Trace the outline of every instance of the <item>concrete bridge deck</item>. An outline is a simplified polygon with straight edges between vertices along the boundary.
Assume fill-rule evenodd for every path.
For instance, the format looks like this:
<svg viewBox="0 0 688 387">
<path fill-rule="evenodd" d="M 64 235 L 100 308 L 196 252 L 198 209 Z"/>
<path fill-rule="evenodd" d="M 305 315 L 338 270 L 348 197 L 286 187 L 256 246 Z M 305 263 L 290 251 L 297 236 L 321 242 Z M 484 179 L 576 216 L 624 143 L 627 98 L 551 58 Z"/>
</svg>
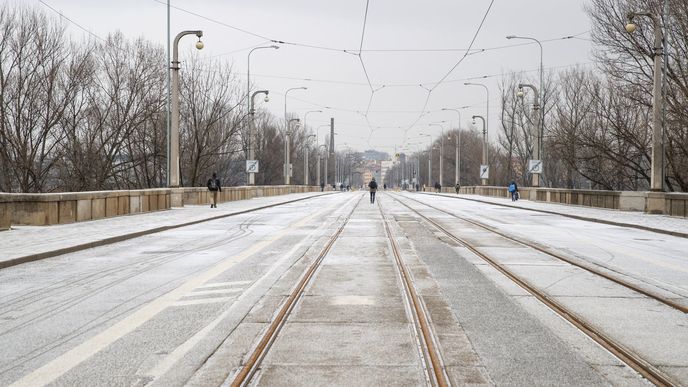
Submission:
<svg viewBox="0 0 688 387">
<path fill-rule="evenodd" d="M 688 257 L 688 220 L 681 218 L 499 199 L 471 196 L 378 192 L 378 203 L 371 205 L 365 192 L 295 194 L 223 203 L 216 209 L 198 206 L 55 226 L 19 226 L 0 235 L 0 328 L 0 385 L 32 386 L 43 385 L 233 385 L 245 371 L 244 384 L 261 385 L 498 385 L 610 385 L 688 384 Z"/>
</svg>

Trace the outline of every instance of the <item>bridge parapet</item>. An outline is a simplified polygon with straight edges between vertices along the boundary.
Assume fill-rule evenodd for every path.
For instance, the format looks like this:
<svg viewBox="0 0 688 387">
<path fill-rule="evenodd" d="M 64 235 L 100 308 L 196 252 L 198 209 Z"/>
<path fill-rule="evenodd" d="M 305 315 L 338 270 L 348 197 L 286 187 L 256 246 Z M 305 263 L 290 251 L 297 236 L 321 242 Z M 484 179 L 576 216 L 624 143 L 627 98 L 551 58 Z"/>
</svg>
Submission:
<svg viewBox="0 0 688 387">
<path fill-rule="evenodd" d="M 26 194 L 18 193 L 0 193 L 0 230 L 7 230 L 12 225 L 53 225 L 100 219 L 110 217 L 169 209 L 174 206 L 210 204 L 210 196 L 206 187 L 185 187 L 177 189 L 166 188 L 154 189 L 57 193 Z M 218 198 L 218 202 L 223 202 L 248 199 L 258 197 L 310 192 L 317 192 L 321 188 L 316 186 L 291 186 L 254 186 L 224 187 Z"/>
<path fill-rule="evenodd" d="M 519 187 L 520 198 L 528 200 L 600 208 L 615 209 L 625 211 L 641 211 L 654 214 L 663 214 L 682 217 L 688 217 L 688 193 L 676 193 L 633 191 L 615 191 L 593 190 L 523 187 Z M 511 197 L 506 187 L 496 186 L 465 186 L 459 191 L 463 194 L 469 194 L 494 197 Z M 455 193 L 454 187 L 442 187 L 442 193 Z M 426 187 L 425 192 L 434 192 L 433 188 Z"/>
</svg>

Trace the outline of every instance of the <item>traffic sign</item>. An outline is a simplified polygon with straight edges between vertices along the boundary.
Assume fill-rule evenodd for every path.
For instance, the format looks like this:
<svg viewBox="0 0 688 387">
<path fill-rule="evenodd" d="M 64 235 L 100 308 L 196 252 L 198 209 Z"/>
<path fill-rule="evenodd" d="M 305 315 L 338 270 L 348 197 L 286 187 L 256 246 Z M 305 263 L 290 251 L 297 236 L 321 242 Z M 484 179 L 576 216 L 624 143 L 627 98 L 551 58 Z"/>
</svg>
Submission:
<svg viewBox="0 0 688 387">
<path fill-rule="evenodd" d="M 259 171 L 259 161 L 257 160 L 246 160 L 246 172 L 249 173 L 258 173 Z"/>
<path fill-rule="evenodd" d="M 489 177 L 489 165 L 480 165 L 480 178 L 483 179 L 488 179 Z"/>
<path fill-rule="evenodd" d="M 542 174 L 543 172 L 543 167 L 542 160 L 529 160 L 529 167 L 528 169 L 530 174 Z"/>
</svg>

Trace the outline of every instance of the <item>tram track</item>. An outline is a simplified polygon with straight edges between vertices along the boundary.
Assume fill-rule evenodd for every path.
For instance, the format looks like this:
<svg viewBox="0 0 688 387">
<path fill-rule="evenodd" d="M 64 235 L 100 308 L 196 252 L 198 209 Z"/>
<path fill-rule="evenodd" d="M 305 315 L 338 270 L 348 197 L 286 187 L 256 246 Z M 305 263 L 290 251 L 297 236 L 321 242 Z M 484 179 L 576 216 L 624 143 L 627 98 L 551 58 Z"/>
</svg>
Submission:
<svg viewBox="0 0 688 387">
<path fill-rule="evenodd" d="M 430 317 L 415 288 L 411 274 L 409 270 L 404 263 L 399 246 L 395 240 L 387 218 L 378 201 L 378 208 L 382 217 L 385 233 L 394 258 L 394 263 L 403 289 L 401 289 L 413 322 L 419 352 L 428 385 L 443 387 L 450 386 L 449 379 L 445 369 L 437 343 L 432 331 Z M 349 214 L 343 219 L 342 223 L 327 241 L 316 257 L 304 273 L 277 312 L 274 317 L 243 365 L 233 377 L 230 386 L 237 387 L 250 385 L 262 362 L 284 326 L 291 313 L 326 257 L 346 227 L 365 195 L 362 195 Z"/>
<path fill-rule="evenodd" d="M 485 253 L 464 238 L 459 237 L 435 220 L 427 216 L 400 200 L 396 194 L 390 194 L 389 196 L 408 209 L 449 238 L 464 247 L 539 300 L 543 304 L 556 313 L 590 338 L 655 385 L 664 386 L 676 386 L 681 384 L 674 381 L 664 372 L 648 361 L 641 355 L 633 351 L 603 332 L 588 321 L 521 276 L 517 274 L 491 256 Z M 421 204 L 457 218 L 462 219 L 461 217 L 422 202 L 416 201 Z M 502 236 L 522 244 L 527 245 L 510 237 Z M 648 297 L 655 298 L 645 294 L 645 292 L 638 292 Z M 480 227 L 489 231 L 496 232 L 488 228 Z M 549 255 L 547 251 L 537 250 Z M 618 279 L 612 281 L 619 284 Z"/>
<path fill-rule="evenodd" d="M 616 276 L 602 271 L 601 268 L 612 271 L 609 268 L 592 263 L 575 260 L 558 253 L 545 248 L 525 239 L 509 235 L 483 223 L 474 220 L 420 201 L 416 199 L 403 196 L 404 198 L 450 216 L 471 224 L 475 226 L 493 233 L 511 241 L 535 250 L 549 256 L 577 267 L 613 282 L 635 292 L 643 295 L 684 313 L 688 313 L 688 306 L 683 305 L 673 300 L 646 289 Z M 396 197 L 394 198 L 408 208 L 411 208 L 405 204 Z M 623 273 L 618 273 L 621 275 L 627 275 Z"/>
<path fill-rule="evenodd" d="M 70 278 L 45 286 L 9 300 L 0 307 L 0 318 L 9 313 L 42 301 L 49 296 L 60 300 L 55 303 L 50 303 L 49 307 L 28 312 L 21 316 L 15 315 L 11 318 L 19 322 L 0 331 L 0 337 L 10 334 L 31 325 L 50 318 L 97 294 L 119 285 L 132 278 L 201 251 L 222 247 L 247 237 L 253 233 L 251 226 L 258 221 L 259 215 L 253 215 L 231 228 L 209 240 L 205 240 L 199 245 L 189 246 L 187 242 L 174 245 L 164 253 L 152 257 L 142 256 L 142 260 L 120 264 L 76 278 Z M 0 374 L 10 371 L 27 361 L 36 358 L 53 349 L 88 332 L 96 327 L 117 319 L 137 309 L 148 301 L 142 301 L 130 306 L 125 305 L 142 296 L 175 283 L 180 278 L 173 278 L 153 288 L 150 288 L 136 294 L 89 319 L 67 334 L 59 336 L 27 353 L 0 368 Z M 86 287 L 90 288 L 88 292 L 81 292 L 62 299 L 61 296 Z M 193 272 L 185 273 L 185 277 L 205 269 L 201 268 Z M 249 210 L 248 215 L 264 208 Z M 279 203 L 271 206 L 272 207 L 288 203 Z M 124 305 L 124 309 L 118 311 Z"/>
</svg>

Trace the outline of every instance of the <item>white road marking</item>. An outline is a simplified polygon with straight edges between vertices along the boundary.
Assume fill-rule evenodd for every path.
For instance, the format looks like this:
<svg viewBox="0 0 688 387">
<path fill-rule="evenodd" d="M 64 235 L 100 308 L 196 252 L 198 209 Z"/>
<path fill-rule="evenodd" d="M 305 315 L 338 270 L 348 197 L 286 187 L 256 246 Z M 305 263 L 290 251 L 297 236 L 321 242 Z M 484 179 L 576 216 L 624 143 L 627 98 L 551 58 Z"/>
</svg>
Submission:
<svg viewBox="0 0 688 387">
<path fill-rule="evenodd" d="M 185 295 L 185 297 L 200 295 L 217 294 L 228 294 L 240 292 L 244 289 L 238 288 L 231 288 L 229 289 L 218 289 L 208 290 L 194 291 L 190 293 Z"/>
<path fill-rule="evenodd" d="M 254 281 L 234 281 L 230 282 L 223 282 L 209 283 L 198 287 L 198 289 L 203 289 L 221 287 L 231 287 L 235 286 L 248 285 L 252 283 Z"/>
<path fill-rule="evenodd" d="M 235 297 L 216 297 L 212 298 L 208 298 L 188 300 L 182 300 L 175 303 L 172 306 L 178 307 L 181 306 L 195 305 L 215 303 L 224 302 L 230 301 L 235 299 Z"/>
<path fill-rule="evenodd" d="M 13 383 L 10 387 L 32 387 L 46 385 L 53 382 L 73 368 L 139 327 L 176 302 L 185 295 L 216 277 L 240 262 L 268 246 L 273 242 L 292 231 L 296 228 L 312 220 L 318 213 L 316 213 L 294 224 L 282 231 L 271 235 L 267 239 L 261 240 L 239 254 L 214 266 L 175 289 L 145 305 L 130 315 L 109 328 L 56 358 Z"/>
</svg>

